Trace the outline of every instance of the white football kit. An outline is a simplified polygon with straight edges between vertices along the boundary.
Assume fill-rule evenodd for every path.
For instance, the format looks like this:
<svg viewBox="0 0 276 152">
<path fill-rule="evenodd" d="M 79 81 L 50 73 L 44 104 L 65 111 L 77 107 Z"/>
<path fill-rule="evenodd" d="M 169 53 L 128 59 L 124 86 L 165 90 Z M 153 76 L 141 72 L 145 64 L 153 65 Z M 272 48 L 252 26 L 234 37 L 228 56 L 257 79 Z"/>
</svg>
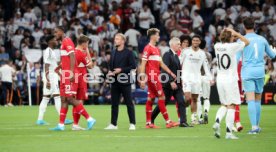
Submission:
<svg viewBox="0 0 276 152">
<path fill-rule="evenodd" d="M 58 82 L 59 78 L 58 74 L 55 72 L 55 68 L 56 69 L 58 65 L 57 64 L 57 59 L 54 51 L 49 47 L 44 51 L 43 57 L 44 63 L 43 81 L 43 95 L 53 95 L 60 94 L 59 86 Z M 47 83 L 45 69 L 45 64 L 49 64 L 49 72 L 48 77 L 51 85 L 50 89 L 47 89 L 46 85 Z"/>
<path fill-rule="evenodd" d="M 217 88 L 219 95 L 220 101 L 223 105 L 227 105 L 236 104 L 236 105 L 241 104 L 238 82 L 237 61 L 236 56 L 237 52 L 242 50 L 245 46 L 245 42 L 237 42 L 233 43 L 216 43 L 215 46 L 214 45 L 217 61 Z"/>
<path fill-rule="evenodd" d="M 202 83 L 201 76 L 201 68 L 203 65 L 204 70 L 206 74 L 209 79 L 209 83 L 211 79 L 212 81 L 212 75 L 211 77 L 210 71 L 208 65 L 208 61 L 207 59 L 204 51 L 200 49 L 198 51 L 194 51 L 190 46 L 190 48 L 183 50 L 180 57 L 180 61 L 182 66 L 182 73 L 183 91 L 186 92 L 190 92 L 193 94 L 200 94 L 201 88 L 201 81 Z"/>
</svg>

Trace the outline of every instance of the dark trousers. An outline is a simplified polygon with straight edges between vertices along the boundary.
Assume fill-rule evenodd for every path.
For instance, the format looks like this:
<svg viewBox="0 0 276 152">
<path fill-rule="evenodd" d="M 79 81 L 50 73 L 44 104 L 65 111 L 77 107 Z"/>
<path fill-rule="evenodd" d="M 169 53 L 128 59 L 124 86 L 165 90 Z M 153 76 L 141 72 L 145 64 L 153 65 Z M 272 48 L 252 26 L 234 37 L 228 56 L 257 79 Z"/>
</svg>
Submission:
<svg viewBox="0 0 276 152">
<path fill-rule="evenodd" d="M 112 103 L 111 110 L 111 124 L 117 126 L 117 122 L 118 118 L 119 110 L 120 99 L 121 95 L 123 96 L 125 103 L 127 107 L 127 110 L 129 118 L 129 122 L 132 124 L 136 124 L 135 115 L 135 109 L 133 101 L 132 103 L 131 89 L 131 85 L 116 85 L 112 84 L 111 87 L 111 105 Z"/>
<path fill-rule="evenodd" d="M 12 102 L 12 96 L 13 92 L 11 91 L 13 91 L 12 87 L 12 83 L 8 82 L 2 82 L 2 96 L 5 102 L 4 104 L 7 104 Z"/>
<path fill-rule="evenodd" d="M 184 102 L 183 92 L 181 88 L 177 89 L 178 90 L 173 90 L 169 88 L 163 88 L 163 89 L 165 96 L 165 102 L 166 104 L 170 101 L 171 97 L 172 96 L 173 96 L 178 104 L 178 111 L 180 115 L 180 123 L 188 122 L 187 121 L 186 114 L 186 110 Z M 154 121 L 160 112 L 160 110 L 158 106 L 156 106 L 152 113 L 152 123 L 154 123 Z"/>
</svg>

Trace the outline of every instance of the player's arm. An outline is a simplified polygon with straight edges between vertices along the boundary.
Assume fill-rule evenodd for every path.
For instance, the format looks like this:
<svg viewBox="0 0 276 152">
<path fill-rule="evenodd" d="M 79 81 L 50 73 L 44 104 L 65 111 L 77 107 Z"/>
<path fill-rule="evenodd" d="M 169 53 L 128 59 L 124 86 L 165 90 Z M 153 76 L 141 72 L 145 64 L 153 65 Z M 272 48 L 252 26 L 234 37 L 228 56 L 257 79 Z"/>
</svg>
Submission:
<svg viewBox="0 0 276 152">
<path fill-rule="evenodd" d="M 233 37 L 234 36 L 235 36 L 243 42 L 245 43 L 245 46 L 249 45 L 249 43 L 250 43 L 248 39 L 247 39 L 242 35 L 234 30 L 230 28 L 226 28 L 226 30 L 231 32 Z"/>
<path fill-rule="evenodd" d="M 274 52 L 272 50 L 267 41 L 266 39 L 265 42 L 265 51 L 266 53 L 272 60 L 274 63 L 276 60 L 276 56 Z"/>
<path fill-rule="evenodd" d="M 212 85 L 212 83 L 214 83 L 213 77 L 210 71 L 210 67 L 208 65 L 208 61 L 206 55 L 204 57 L 203 68 L 206 75 L 209 79 Z"/>
<path fill-rule="evenodd" d="M 88 48 L 86 54 L 87 52 L 87 57 L 86 55 L 88 62 L 87 60 L 88 64 L 85 66 L 89 69 L 92 69 L 94 66 L 92 62 L 92 59 L 90 53 Z"/>
<path fill-rule="evenodd" d="M 185 59 L 185 52 L 186 51 L 182 50 L 180 56 L 179 57 L 180 63 L 182 66 Z"/>
<path fill-rule="evenodd" d="M 73 74 L 71 78 L 70 79 L 71 82 L 74 81 L 74 76 L 75 62 L 75 54 L 73 50 L 70 54 L 69 52 L 70 62 L 70 70 L 72 73 Z"/>
<path fill-rule="evenodd" d="M 160 63 L 160 67 L 166 72 L 174 79 L 176 79 L 176 75 L 165 65 L 167 64 L 164 64 L 164 63 L 161 59 Z"/>
<path fill-rule="evenodd" d="M 140 73 L 141 77 L 139 77 L 141 81 L 140 80 L 140 85 L 141 89 L 145 89 L 145 82 L 146 84 L 145 79 L 146 77 L 145 70 L 147 62 L 147 60 L 143 59 L 142 59 L 140 67 Z"/>
<path fill-rule="evenodd" d="M 50 87 L 50 83 L 49 76 L 49 70 L 50 64 L 46 63 L 45 66 L 45 75 L 47 83 L 46 86 L 49 90 Z"/>
<path fill-rule="evenodd" d="M 61 76 L 60 70 L 61 68 L 61 64 L 59 64 L 57 68 L 56 66 L 55 72 L 60 76 Z"/>
</svg>

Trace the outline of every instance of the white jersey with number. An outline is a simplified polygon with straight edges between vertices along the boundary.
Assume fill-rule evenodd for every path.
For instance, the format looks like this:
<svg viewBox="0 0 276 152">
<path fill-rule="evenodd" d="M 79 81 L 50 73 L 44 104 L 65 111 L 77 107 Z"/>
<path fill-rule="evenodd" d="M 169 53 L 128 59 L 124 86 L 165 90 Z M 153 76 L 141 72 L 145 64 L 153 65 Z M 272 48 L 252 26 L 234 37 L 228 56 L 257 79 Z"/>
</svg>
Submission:
<svg viewBox="0 0 276 152">
<path fill-rule="evenodd" d="M 180 61 L 182 66 L 182 79 L 183 81 L 196 82 L 200 82 L 201 80 L 201 69 L 202 65 L 206 74 L 210 79 L 211 81 L 212 77 L 208 66 L 208 63 L 205 52 L 203 50 L 199 49 L 198 51 L 194 51 L 192 48 L 188 48 L 188 49 L 183 50 L 180 57 Z"/>
<path fill-rule="evenodd" d="M 44 49 L 43 57 L 44 65 L 43 80 L 44 84 L 43 89 L 43 94 L 46 95 L 59 94 L 59 88 L 58 83 L 59 77 L 55 71 L 58 65 L 57 64 L 57 59 L 55 53 L 52 49 L 48 47 L 45 51 Z M 48 77 L 51 85 L 50 89 L 47 89 L 46 86 L 46 81 L 47 83 L 46 77 L 45 64 L 49 64 L 49 72 Z"/>
<path fill-rule="evenodd" d="M 224 105 L 229 105 L 233 104 L 238 105 L 241 103 L 239 90 L 238 83 L 237 62 L 236 56 L 237 52 L 242 50 L 245 46 L 245 42 L 236 42 L 234 43 L 216 43 L 215 46 L 214 45 L 217 61 L 217 88 L 220 100 L 220 102 Z"/>
<path fill-rule="evenodd" d="M 225 79 L 226 77 L 237 81 L 238 80 L 237 63 L 236 55 L 238 51 L 240 51 L 245 47 L 245 43 L 243 42 L 236 42 L 234 43 L 216 43 L 215 46 L 214 45 L 217 61 L 217 79 Z"/>
</svg>

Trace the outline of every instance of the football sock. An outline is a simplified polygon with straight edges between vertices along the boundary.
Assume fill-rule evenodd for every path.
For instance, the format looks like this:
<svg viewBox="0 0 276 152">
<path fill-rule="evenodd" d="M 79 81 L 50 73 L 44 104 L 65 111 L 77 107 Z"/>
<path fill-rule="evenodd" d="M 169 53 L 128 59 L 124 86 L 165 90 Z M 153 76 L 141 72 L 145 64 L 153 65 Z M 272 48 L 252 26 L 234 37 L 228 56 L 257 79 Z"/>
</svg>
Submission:
<svg viewBox="0 0 276 152">
<path fill-rule="evenodd" d="M 261 111 L 261 101 L 257 101 L 255 102 L 256 108 L 256 124 L 258 127 L 260 123 Z"/>
<path fill-rule="evenodd" d="M 146 122 L 150 124 L 151 124 L 151 120 L 152 110 L 153 102 L 149 100 L 146 102 Z"/>
<path fill-rule="evenodd" d="M 191 114 L 191 120 L 192 122 L 197 120 L 197 113 L 195 112 Z"/>
<path fill-rule="evenodd" d="M 216 114 L 216 121 L 215 119 L 216 123 L 220 124 L 222 119 L 223 119 L 227 111 L 227 108 L 225 106 L 221 106 L 218 110 Z"/>
<path fill-rule="evenodd" d="M 202 106 L 201 101 L 199 96 L 197 103 L 197 114 L 198 116 L 202 116 Z M 199 119 L 200 119 L 200 118 L 199 117 Z"/>
<path fill-rule="evenodd" d="M 80 117 L 80 114 L 77 112 L 75 107 L 74 106 L 72 110 L 73 113 L 73 117 L 74 125 L 78 125 Z"/>
<path fill-rule="evenodd" d="M 61 108 L 60 111 L 60 120 L 59 124 L 62 125 L 64 125 L 64 121 L 65 121 L 68 110 L 67 108 Z"/>
<path fill-rule="evenodd" d="M 257 114 L 256 105 L 254 100 L 251 100 L 247 102 L 248 104 L 248 112 L 250 120 L 250 121 L 253 131 L 256 127 L 257 129 Z"/>
<path fill-rule="evenodd" d="M 47 106 L 48 103 L 50 98 L 44 97 L 43 98 L 41 102 L 39 107 L 39 111 L 38 120 L 43 120 L 44 114 L 46 110 Z"/>
<path fill-rule="evenodd" d="M 161 114 L 162 114 L 164 119 L 166 120 L 164 121 L 168 121 L 169 119 L 169 118 L 165 104 L 165 100 L 158 99 L 160 100 L 158 100 L 158 104 Z"/>
<path fill-rule="evenodd" d="M 87 112 L 83 105 L 84 104 L 80 104 L 76 106 L 75 105 L 76 111 L 77 113 L 85 117 L 86 120 L 89 120 L 91 117 L 90 116 Z"/>
<path fill-rule="evenodd" d="M 234 126 L 234 122 L 235 110 L 233 109 L 229 109 L 227 110 L 226 119 L 226 132 L 228 133 L 232 133 L 232 129 Z"/>
<path fill-rule="evenodd" d="M 210 102 L 208 98 L 205 98 L 204 101 L 204 112 L 207 113 L 209 112 L 210 106 Z"/>
<path fill-rule="evenodd" d="M 60 96 L 55 96 L 57 97 L 54 97 L 55 106 L 56 110 L 58 113 L 59 114 L 60 114 L 61 104 L 61 100 Z"/>
<path fill-rule="evenodd" d="M 235 123 L 241 122 L 240 121 L 240 107 L 241 106 L 237 105 L 235 107 Z"/>
</svg>

